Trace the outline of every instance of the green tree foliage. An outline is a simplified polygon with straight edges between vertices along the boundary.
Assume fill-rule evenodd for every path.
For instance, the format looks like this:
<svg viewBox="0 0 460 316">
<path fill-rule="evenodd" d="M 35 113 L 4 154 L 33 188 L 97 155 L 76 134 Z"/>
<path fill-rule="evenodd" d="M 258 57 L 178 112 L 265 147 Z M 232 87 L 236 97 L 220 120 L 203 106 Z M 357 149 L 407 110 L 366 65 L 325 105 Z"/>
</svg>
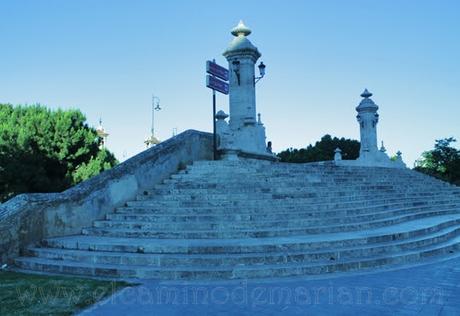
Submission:
<svg viewBox="0 0 460 316">
<path fill-rule="evenodd" d="M 101 172 L 109 169 L 113 167 L 113 163 L 110 163 L 115 160 L 115 159 L 112 153 L 105 149 L 101 149 L 97 154 L 97 156 L 91 158 L 88 162 L 84 162 L 78 166 L 73 174 L 73 181 L 76 183 L 83 181 L 90 178 L 95 175 L 99 174 Z"/>
<path fill-rule="evenodd" d="M 301 163 L 311 162 L 332 160 L 334 156 L 334 152 L 336 148 L 340 148 L 342 151 L 342 157 L 349 160 L 358 158 L 359 155 L 360 145 L 359 141 L 349 139 L 333 137 L 327 134 L 321 138 L 321 140 L 316 142 L 314 146 L 310 144 L 306 148 L 298 149 L 290 148 L 281 152 L 277 155 L 281 160 L 282 162 Z"/>
<path fill-rule="evenodd" d="M 423 153 L 420 159 L 416 161 L 416 165 L 415 169 L 417 170 L 460 186 L 460 151 L 450 145 L 457 141 L 452 137 L 443 139 L 437 140 L 436 139 L 434 149 Z"/>
<path fill-rule="evenodd" d="M 77 183 L 112 167 L 117 163 L 115 157 L 109 151 L 99 149 L 100 141 L 94 128 L 90 128 L 85 122 L 87 118 L 78 110 L 57 110 L 53 111 L 40 105 L 24 106 L 13 106 L 9 104 L 0 104 L 0 202 L 20 193 L 31 192 L 55 192 L 64 190 Z"/>
</svg>

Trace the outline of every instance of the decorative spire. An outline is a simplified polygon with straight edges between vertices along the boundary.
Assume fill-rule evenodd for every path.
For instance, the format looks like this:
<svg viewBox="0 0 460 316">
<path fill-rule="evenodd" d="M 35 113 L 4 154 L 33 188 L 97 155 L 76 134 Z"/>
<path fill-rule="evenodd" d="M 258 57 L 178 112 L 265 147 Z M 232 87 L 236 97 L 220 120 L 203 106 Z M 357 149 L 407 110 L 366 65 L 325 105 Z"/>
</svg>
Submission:
<svg viewBox="0 0 460 316">
<path fill-rule="evenodd" d="M 385 142 L 381 141 L 381 146 L 380 151 L 384 153 L 386 152 L 386 148 L 384 147 L 384 143 Z"/>
<path fill-rule="evenodd" d="M 242 20 L 240 20 L 240 21 L 236 27 L 235 27 L 231 30 L 231 34 L 235 36 L 235 37 L 240 36 L 247 36 L 251 34 L 251 30 L 247 27 L 244 24 Z"/>
<path fill-rule="evenodd" d="M 368 98 L 370 98 L 373 94 L 368 91 L 366 88 L 364 91 L 360 96 L 367 99 Z"/>
<path fill-rule="evenodd" d="M 363 98 L 360 103 L 356 109 L 358 112 L 367 111 L 372 111 L 376 112 L 378 109 L 378 107 L 370 97 L 374 94 L 370 93 L 366 88 L 363 93 L 359 96 L 363 97 Z"/>
</svg>

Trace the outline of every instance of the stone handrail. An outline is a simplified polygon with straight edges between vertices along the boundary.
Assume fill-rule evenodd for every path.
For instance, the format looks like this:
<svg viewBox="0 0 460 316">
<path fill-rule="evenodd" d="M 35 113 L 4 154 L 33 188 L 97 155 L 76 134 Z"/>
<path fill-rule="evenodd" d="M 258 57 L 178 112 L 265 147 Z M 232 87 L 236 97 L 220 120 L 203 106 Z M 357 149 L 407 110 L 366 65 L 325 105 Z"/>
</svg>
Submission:
<svg viewBox="0 0 460 316">
<path fill-rule="evenodd" d="M 61 193 L 45 193 L 21 194 L 0 205 L 0 262 L 5 262 L 22 254 L 24 248 L 45 238 L 66 235 L 79 234 L 82 228 L 90 226 L 94 220 L 103 219 L 105 215 L 129 200 L 134 199 L 136 195 L 160 182 L 187 164 L 199 160 L 212 160 L 212 134 L 192 130 L 188 130 L 133 157 L 109 170 L 87 180 Z"/>
</svg>

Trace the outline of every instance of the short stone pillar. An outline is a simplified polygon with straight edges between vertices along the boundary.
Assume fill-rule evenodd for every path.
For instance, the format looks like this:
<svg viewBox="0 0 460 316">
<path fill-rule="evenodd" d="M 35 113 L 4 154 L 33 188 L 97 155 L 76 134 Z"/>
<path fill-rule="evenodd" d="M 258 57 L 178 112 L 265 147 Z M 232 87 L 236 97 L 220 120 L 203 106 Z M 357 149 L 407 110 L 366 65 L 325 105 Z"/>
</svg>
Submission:
<svg viewBox="0 0 460 316">
<path fill-rule="evenodd" d="M 272 146 L 272 142 L 270 141 L 268 141 L 267 146 L 267 152 L 271 154 L 273 153 Z"/>
<path fill-rule="evenodd" d="M 342 159 L 342 152 L 340 148 L 336 148 L 334 152 L 335 153 L 334 156 L 334 161 L 341 161 Z"/>
<path fill-rule="evenodd" d="M 231 141 L 230 136 L 230 130 L 228 125 L 226 121 L 225 121 L 228 116 L 224 111 L 221 110 L 216 113 L 216 133 L 218 136 L 218 149 L 224 147 L 229 147 L 229 142 Z"/>
</svg>

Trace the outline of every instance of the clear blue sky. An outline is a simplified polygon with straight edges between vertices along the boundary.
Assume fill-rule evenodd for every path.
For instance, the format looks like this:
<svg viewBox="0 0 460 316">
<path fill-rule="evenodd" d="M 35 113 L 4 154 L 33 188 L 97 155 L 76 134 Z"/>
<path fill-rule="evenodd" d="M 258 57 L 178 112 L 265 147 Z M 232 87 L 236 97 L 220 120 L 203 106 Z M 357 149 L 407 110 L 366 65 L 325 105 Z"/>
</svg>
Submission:
<svg viewBox="0 0 460 316">
<path fill-rule="evenodd" d="M 149 135 L 151 94 L 158 94 L 165 109 L 157 114 L 157 128 L 160 139 L 170 138 L 174 127 L 180 132 L 189 128 L 211 131 L 211 93 L 205 86 L 205 60 L 215 58 L 221 64 L 226 65 L 222 54 L 232 37 L 229 31 L 241 18 L 253 31 L 249 38 L 258 47 L 267 66 L 267 76 L 257 84 L 257 107 L 266 126 L 268 139 L 273 141 L 275 152 L 290 147 L 303 147 L 317 140 L 326 133 L 358 139 L 359 133 L 354 109 L 360 100 L 359 95 L 365 87 L 374 93 L 374 101 L 380 106 L 379 141 L 383 139 L 390 155 L 400 149 L 409 165 L 424 151 L 432 148 L 435 139 L 453 136 L 460 139 L 460 1 L 353 1 L 146 1 L 103 1 L 87 0 L 45 1 L 0 0 L 1 23 L 0 28 L 0 102 L 18 104 L 38 102 L 53 108 L 79 108 L 86 114 L 90 124 L 96 127 L 100 116 L 109 134 L 108 146 L 122 161 L 124 151 L 129 157 L 144 149 L 143 141 Z M 228 112 L 227 97 L 218 96 L 218 108 Z"/>
</svg>

